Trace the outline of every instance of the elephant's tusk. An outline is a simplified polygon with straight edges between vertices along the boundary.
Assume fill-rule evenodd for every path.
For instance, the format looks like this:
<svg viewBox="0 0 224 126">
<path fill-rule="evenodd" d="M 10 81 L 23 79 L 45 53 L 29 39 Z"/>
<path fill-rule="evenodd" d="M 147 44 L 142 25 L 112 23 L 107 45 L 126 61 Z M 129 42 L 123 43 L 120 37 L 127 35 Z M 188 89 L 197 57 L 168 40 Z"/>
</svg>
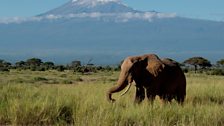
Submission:
<svg viewBox="0 0 224 126">
<path fill-rule="evenodd" d="M 121 96 L 125 95 L 127 93 L 131 87 L 131 83 L 129 83 L 129 85 L 127 89 L 119 96 Z"/>
</svg>

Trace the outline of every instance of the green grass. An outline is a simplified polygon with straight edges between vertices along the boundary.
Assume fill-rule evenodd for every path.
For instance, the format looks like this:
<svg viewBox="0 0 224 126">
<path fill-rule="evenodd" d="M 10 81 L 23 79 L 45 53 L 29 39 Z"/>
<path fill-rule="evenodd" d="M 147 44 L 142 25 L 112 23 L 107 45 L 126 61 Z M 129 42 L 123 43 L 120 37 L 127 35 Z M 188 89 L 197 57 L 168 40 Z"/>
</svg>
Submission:
<svg viewBox="0 0 224 126">
<path fill-rule="evenodd" d="M 119 72 L 101 72 L 90 75 L 83 75 L 69 71 L 62 72 L 52 71 L 43 72 L 23 71 L 14 71 L 0 73 L 0 125 L 65 125 L 70 124 L 80 126 L 117 126 L 130 125 L 139 126 L 176 125 L 188 125 L 197 126 L 216 125 L 220 126 L 224 125 L 224 76 L 211 76 L 199 74 L 187 74 L 187 95 L 186 100 L 183 106 L 178 105 L 175 101 L 169 104 L 162 106 L 158 98 L 156 100 L 153 106 L 151 105 L 145 100 L 142 104 L 138 105 L 133 104 L 134 86 L 131 89 L 125 96 L 119 98 L 119 93 L 113 95 L 118 100 L 112 104 L 107 102 L 105 95 L 106 91 L 116 82 Z"/>
</svg>

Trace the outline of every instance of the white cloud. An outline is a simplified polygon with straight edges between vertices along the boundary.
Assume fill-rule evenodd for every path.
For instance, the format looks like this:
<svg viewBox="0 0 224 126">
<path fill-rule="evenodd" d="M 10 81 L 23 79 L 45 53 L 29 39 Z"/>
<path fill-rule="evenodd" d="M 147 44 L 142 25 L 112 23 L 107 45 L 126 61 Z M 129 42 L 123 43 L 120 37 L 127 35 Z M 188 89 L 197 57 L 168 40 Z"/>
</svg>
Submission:
<svg viewBox="0 0 224 126">
<path fill-rule="evenodd" d="M 153 12 L 137 13 L 133 13 L 129 12 L 127 13 L 123 13 L 117 17 L 120 17 L 117 19 L 120 19 L 125 22 L 131 20 L 135 19 L 144 20 L 150 21 L 150 22 L 154 20 L 154 19 L 158 19 L 159 17 L 159 19 L 164 18 L 172 18 L 176 17 L 176 14 L 174 13 L 159 13 Z"/>
<path fill-rule="evenodd" d="M 51 15 L 48 15 L 44 18 L 52 20 L 53 19 L 59 19 L 63 17 L 59 15 L 58 16 L 56 15 L 49 14 Z"/>
<path fill-rule="evenodd" d="M 77 18 L 98 18 L 104 20 L 104 21 L 109 20 L 119 22 L 126 22 L 132 20 L 141 20 L 152 21 L 155 19 L 169 18 L 173 18 L 177 16 L 176 15 L 175 13 L 159 13 L 153 12 L 135 13 L 130 12 L 124 13 L 106 13 L 95 12 L 91 13 L 81 13 L 77 14 L 59 15 L 51 15 L 35 17 L 23 18 L 25 17 L 20 17 L 4 18 L 0 19 L 0 23 L 6 24 L 15 23 L 20 23 L 32 21 L 50 20 L 64 19 Z"/>
<path fill-rule="evenodd" d="M 11 17 L 9 18 L 0 18 L 0 23 L 3 24 L 18 23 L 20 23 L 30 21 L 37 21 L 42 20 L 40 18 L 36 17 L 25 18 L 23 17 Z"/>
</svg>

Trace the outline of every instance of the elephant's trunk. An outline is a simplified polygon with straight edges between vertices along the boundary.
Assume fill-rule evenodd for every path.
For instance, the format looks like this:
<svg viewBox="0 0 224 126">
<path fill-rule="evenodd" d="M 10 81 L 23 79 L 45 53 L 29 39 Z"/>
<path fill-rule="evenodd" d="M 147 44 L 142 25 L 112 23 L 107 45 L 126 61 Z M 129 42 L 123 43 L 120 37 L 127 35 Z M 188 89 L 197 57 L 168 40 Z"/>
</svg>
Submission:
<svg viewBox="0 0 224 126">
<path fill-rule="evenodd" d="M 113 102 L 114 101 L 116 100 L 112 98 L 112 94 L 120 91 L 124 89 L 128 84 L 128 82 L 124 82 L 126 83 L 118 84 L 109 89 L 108 93 L 107 94 L 107 98 L 108 100 Z"/>
<path fill-rule="evenodd" d="M 114 101 L 116 100 L 112 98 L 112 94 L 118 92 L 122 90 L 127 86 L 129 82 L 128 79 L 128 75 L 124 73 L 121 73 L 119 79 L 117 83 L 118 84 L 109 89 L 109 91 L 107 93 L 107 98 L 108 100 L 113 102 Z"/>
</svg>

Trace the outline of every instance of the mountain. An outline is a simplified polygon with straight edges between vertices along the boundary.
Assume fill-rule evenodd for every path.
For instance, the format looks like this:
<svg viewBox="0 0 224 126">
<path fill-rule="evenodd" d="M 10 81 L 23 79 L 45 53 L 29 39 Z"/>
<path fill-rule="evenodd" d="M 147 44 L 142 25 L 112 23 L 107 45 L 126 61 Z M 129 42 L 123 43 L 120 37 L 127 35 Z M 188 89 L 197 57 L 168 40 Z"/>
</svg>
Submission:
<svg viewBox="0 0 224 126">
<path fill-rule="evenodd" d="M 107 13 L 114 13 L 131 12 L 139 12 L 135 10 L 129 7 L 128 7 L 121 3 L 116 1 L 107 1 L 89 0 L 77 0 L 75 1 L 70 1 L 67 3 L 57 8 L 45 13 L 40 15 L 40 16 L 52 14 L 53 15 L 65 15 L 77 13 L 90 13 L 94 12 Z"/>
<path fill-rule="evenodd" d="M 27 18 L 15 18 L 0 20 L 0 59 L 4 59 L 12 61 L 24 60 L 31 57 L 37 57 L 46 60 L 50 60 L 59 63 L 68 63 L 74 60 L 80 60 L 85 63 L 92 59 L 92 62 L 96 64 L 114 64 L 118 63 L 125 57 L 131 55 L 136 55 L 146 53 L 156 53 L 163 57 L 169 57 L 180 61 L 193 56 L 202 56 L 214 61 L 224 57 L 224 22 L 220 22 L 194 19 L 180 17 L 170 13 L 163 13 L 152 11 L 148 11 L 146 12 L 135 10 L 123 4 L 119 1 L 115 0 L 72 0 L 57 8 L 33 17 Z"/>
</svg>

